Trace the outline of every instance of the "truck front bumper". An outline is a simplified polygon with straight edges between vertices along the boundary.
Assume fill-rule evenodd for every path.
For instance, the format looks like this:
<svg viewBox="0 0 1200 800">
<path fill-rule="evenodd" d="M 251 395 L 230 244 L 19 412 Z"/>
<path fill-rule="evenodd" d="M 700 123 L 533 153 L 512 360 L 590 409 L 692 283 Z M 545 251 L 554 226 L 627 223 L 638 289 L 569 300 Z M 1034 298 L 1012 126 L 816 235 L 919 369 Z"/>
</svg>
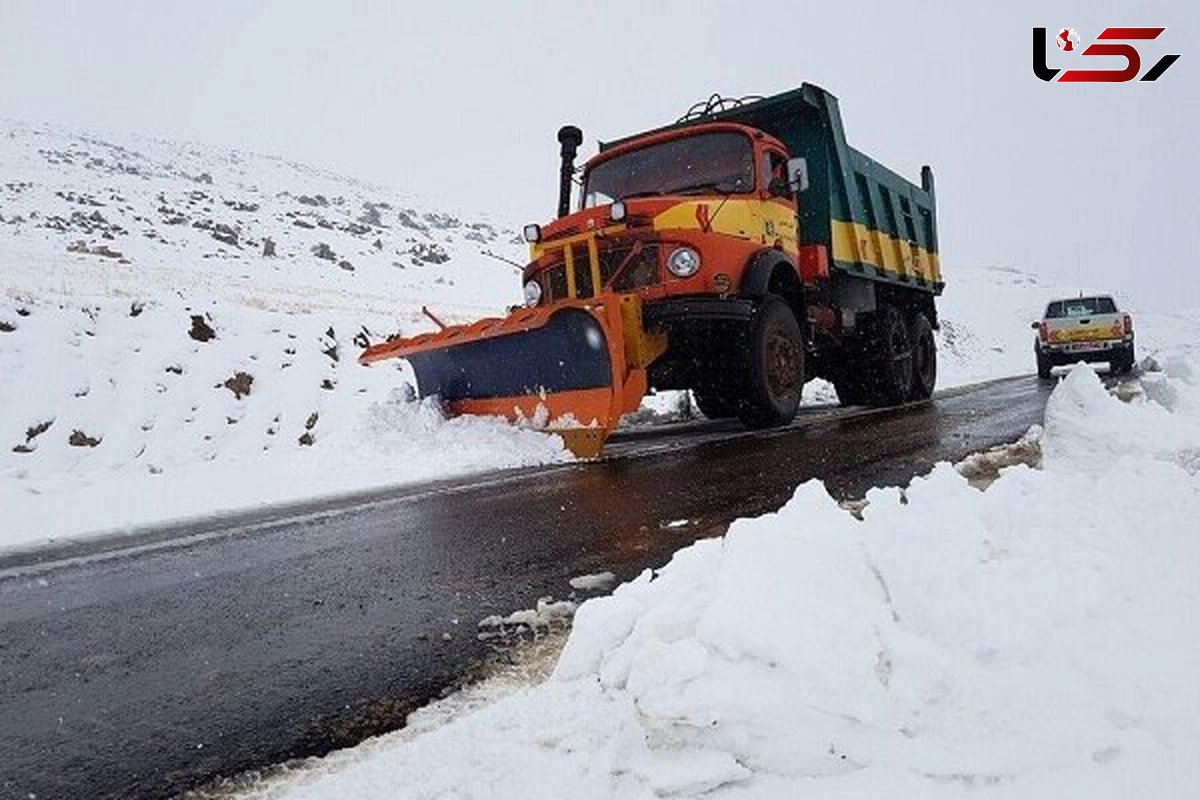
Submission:
<svg viewBox="0 0 1200 800">
<path fill-rule="evenodd" d="M 670 328 L 674 324 L 686 324 L 729 321 L 737 322 L 746 321 L 752 318 L 754 313 L 754 305 L 752 301 L 744 298 L 725 298 L 714 296 L 692 296 L 649 301 L 643 306 L 643 320 L 648 328 Z"/>
</svg>

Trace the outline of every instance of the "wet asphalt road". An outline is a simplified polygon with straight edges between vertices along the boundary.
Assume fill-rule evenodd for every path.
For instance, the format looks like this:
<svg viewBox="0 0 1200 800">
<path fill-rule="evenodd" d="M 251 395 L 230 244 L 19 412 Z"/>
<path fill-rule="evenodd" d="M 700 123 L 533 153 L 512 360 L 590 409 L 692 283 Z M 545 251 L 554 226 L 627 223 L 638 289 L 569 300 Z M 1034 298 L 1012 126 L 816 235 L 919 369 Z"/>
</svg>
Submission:
<svg viewBox="0 0 1200 800">
<path fill-rule="evenodd" d="M 873 485 L 904 482 L 936 462 L 1016 439 L 1041 418 L 1050 388 L 1031 377 L 993 383 L 901 411 L 806 410 L 788 430 L 750 434 L 727 423 L 683 424 L 617 438 L 606 462 L 521 471 L 365 495 L 0 558 L 0 798 L 163 797 L 239 771 L 338 748 L 401 725 L 408 712 L 466 677 L 493 649 L 476 635 L 480 618 L 532 607 L 540 596 L 566 597 L 572 576 L 610 569 L 623 579 L 666 562 L 673 551 L 699 537 L 719 534 L 732 519 L 778 509 L 807 478 L 820 477 L 839 496 L 857 496 Z M 681 518 L 691 525 L 664 527 Z"/>
</svg>

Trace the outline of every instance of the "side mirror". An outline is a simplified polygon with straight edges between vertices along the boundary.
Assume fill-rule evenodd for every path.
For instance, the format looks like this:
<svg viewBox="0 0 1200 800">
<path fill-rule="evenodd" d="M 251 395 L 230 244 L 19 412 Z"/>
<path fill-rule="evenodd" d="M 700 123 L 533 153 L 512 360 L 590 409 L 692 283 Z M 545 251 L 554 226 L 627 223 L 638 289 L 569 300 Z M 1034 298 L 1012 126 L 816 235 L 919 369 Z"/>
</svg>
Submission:
<svg viewBox="0 0 1200 800">
<path fill-rule="evenodd" d="M 809 181 L 806 158 L 801 157 L 788 159 L 787 166 L 788 181 L 790 189 L 794 192 L 799 192 L 806 191 L 809 186 Z"/>
<path fill-rule="evenodd" d="M 1031 328 L 1037 331 L 1040 327 L 1040 323 L 1035 321 L 1031 324 Z"/>
</svg>

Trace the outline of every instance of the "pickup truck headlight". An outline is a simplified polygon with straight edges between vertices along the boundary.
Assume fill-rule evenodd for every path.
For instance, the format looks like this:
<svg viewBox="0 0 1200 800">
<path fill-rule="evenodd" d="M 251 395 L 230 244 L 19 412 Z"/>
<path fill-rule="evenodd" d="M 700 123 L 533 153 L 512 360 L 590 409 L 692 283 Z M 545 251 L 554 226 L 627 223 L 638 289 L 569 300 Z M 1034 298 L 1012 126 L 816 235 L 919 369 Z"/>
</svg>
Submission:
<svg viewBox="0 0 1200 800">
<path fill-rule="evenodd" d="M 524 286 L 524 298 L 526 306 L 531 307 L 538 305 L 542 296 L 542 289 L 540 285 L 537 281 L 529 281 Z"/>
<path fill-rule="evenodd" d="M 677 277 L 684 278 L 692 276 L 700 269 L 701 261 L 699 253 L 695 250 L 687 246 L 674 249 L 667 258 L 667 266 L 670 272 Z"/>
</svg>

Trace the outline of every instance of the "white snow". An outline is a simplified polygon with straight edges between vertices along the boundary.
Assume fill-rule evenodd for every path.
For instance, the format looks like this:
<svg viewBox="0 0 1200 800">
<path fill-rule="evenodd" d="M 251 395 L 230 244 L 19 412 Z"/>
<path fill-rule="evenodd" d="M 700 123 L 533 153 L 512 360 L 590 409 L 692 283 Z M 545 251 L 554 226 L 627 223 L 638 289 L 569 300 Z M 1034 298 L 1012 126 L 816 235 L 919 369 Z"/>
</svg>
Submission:
<svg viewBox="0 0 1200 800">
<path fill-rule="evenodd" d="M 547 597 L 538 600 L 535 608 L 518 610 L 505 616 L 493 615 L 479 621 L 478 628 L 487 629 L 522 626 L 532 629 L 547 628 L 570 620 L 577 608 L 577 603 L 567 600 L 557 600 Z"/>
<path fill-rule="evenodd" d="M 405 401 L 409 376 L 388 363 L 365 369 L 355 362 L 364 342 L 432 327 L 419 310 L 423 302 L 451 321 L 498 313 L 520 296 L 514 269 L 488 254 L 519 259 L 524 249 L 513 232 L 478 215 L 428 210 L 416 198 L 270 158 L 146 140 L 117 145 L 49 128 L 0 123 L 0 375 L 0 507 L 5 509 L 0 548 L 124 529 L 161 521 L 501 468 L 568 460 L 559 438 L 484 419 L 445 420 L 433 405 Z M 191 337 L 195 317 L 216 335 L 204 342 Z M 338 255 L 332 261 L 313 252 L 324 243 Z M 268 237 L 275 242 L 275 256 L 261 254 Z M 94 255 L 98 247 L 119 256 Z"/>
<path fill-rule="evenodd" d="M 599 591 L 609 589 L 616 582 L 616 577 L 611 571 L 602 572 L 577 576 L 570 579 L 569 584 L 572 588 L 581 591 Z"/>
<path fill-rule="evenodd" d="M 777 513 L 736 522 L 725 537 L 700 541 L 676 553 L 669 564 L 579 606 L 572 631 L 551 679 L 417 735 L 306 765 L 254 790 L 255 798 L 621 798 L 691 796 L 744 798 L 973 797 L 1185 798 L 1193 796 L 1200 777 L 1200 540 L 1200 376 L 1192 359 L 1169 355 L 1125 402 L 1106 392 L 1092 368 L 1079 366 L 1054 390 L 1040 439 L 1041 467 L 1010 465 L 983 492 L 947 463 L 907 487 L 871 489 L 858 520 L 811 480 Z"/>
</svg>

